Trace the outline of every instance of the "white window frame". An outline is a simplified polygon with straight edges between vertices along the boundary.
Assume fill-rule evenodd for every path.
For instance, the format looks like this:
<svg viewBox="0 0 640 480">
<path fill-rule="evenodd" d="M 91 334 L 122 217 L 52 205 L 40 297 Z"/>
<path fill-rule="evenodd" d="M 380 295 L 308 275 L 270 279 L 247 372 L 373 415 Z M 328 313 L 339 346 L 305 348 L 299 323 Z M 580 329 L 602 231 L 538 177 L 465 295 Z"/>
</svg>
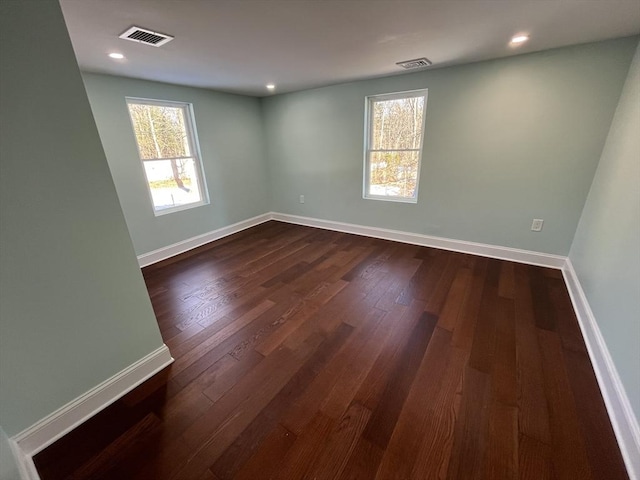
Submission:
<svg viewBox="0 0 640 480">
<path fill-rule="evenodd" d="M 365 98 L 365 123 L 364 156 L 363 191 L 363 198 L 367 199 L 416 204 L 418 200 L 418 192 L 425 134 L 426 117 L 428 93 L 428 88 L 384 94 L 370 95 Z M 384 150 L 371 148 L 373 139 L 372 116 L 374 110 L 373 105 L 377 102 L 409 98 L 414 98 L 416 97 L 424 97 L 422 123 L 422 131 L 421 140 L 419 148 L 415 149 Z M 416 186 L 413 197 L 405 197 L 381 195 L 374 195 L 369 193 L 370 187 L 370 153 L 381 152 L 385 151 L 418 151 L 418 164 L 416 182 Z"/>
<path fill-rule="evenodd" d="M 195 122 L 193 108 L 193 104 L 184 102 L 143 98 L 139 97 L 125 97 L 127 105 L 127 111 L 131 125 L 131 131 L 133 135 L 137 150 L 143 177 L 144 178 L 152 210 L 155 216 L 160 216 L 201 206 L 206 205 L 210 203 L 199 144 Z M 141 154 L 131 116 L 128 108 L 129 104 L 134 104 L 158 106 L 164 106 L 172 108 L 182 108 L 184 113 L 185 126 L 191 157 L 176 157 L 153 159 L 143 159 Z M 193 158 L 196 172 L 198 186 L 201 197 L 200 201 L 177 206 L 160 209 L 156 208 L 147 176 L 144 165 L 145 162 L 161 161 L 166 160 L 181 159 L 184 158 Z"/>
</svg>

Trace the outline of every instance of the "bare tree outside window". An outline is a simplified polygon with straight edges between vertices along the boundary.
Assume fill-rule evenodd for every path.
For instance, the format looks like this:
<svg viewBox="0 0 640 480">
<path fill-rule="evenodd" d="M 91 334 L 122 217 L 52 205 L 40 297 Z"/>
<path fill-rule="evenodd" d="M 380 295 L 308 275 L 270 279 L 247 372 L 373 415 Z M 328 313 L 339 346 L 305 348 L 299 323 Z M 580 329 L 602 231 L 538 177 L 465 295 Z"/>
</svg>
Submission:
<svg viewBox="0 0 640 480">
<path fill-rule="evenodd" d="M 365 198 L 384 199 L 409 202 L 417 202 L 418 181 L 423 139 L 427 93 L 426 89 L 404 93 L 373 96 L 367 98 L 367 128 L 365 166 Z"/>
<path fill-rule="evenodd" d="M 206 193 L 203 186 L 201 166 L 198 158 L 190 107 L 188 104 L 150 100 L 127 99 L 128 107 L 137 144 L 140 158 L 143 164 L 155 213 L 159 214 L 182 209 L 188 206 L 196 206 L 206 203 Z"/>
</svg>

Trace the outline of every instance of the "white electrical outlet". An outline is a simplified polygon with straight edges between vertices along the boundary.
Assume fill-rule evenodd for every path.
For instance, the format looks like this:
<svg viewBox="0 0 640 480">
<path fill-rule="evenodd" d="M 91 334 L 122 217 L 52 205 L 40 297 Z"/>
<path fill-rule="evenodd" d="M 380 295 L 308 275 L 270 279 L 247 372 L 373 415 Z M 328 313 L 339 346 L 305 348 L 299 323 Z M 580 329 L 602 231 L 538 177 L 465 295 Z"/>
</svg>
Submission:
<svg viewBox="0 0 640 480">
<path fill-rule="evenodd" d="M 305 199 L 304 195 L 300 195 L 299 198 L 299 202 L 300 204 L 304 204 L 305 203 Z"/>
<path fill-rule="evenodd" d="M 531 226 L 531 230 L 536 232 L 540 232 L 542 229 L 544 220 L 542 219 L 533 219 L 532 225 Z"/>
</svg>

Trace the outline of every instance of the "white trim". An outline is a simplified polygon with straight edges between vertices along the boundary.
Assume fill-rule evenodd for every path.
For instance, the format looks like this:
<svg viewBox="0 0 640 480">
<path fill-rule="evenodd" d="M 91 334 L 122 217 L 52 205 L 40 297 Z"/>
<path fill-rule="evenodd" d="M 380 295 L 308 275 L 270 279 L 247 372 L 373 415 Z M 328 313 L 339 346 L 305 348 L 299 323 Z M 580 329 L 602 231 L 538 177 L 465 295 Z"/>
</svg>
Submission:
<svg viewBox="0 0 640 480">
<path fill-rule="evenodd" d="M 8 439 L 9 445 L 15 461 L 18 471 L 20 480 L 40 480 L 40 478 L 32 458 L 32 456 L 26 455 L 20 448 L 14 439 Z"/>
<path fill-rule="evenodd" d="M 371 95 L 365 97 L 365 118 L 364 141 L 363 182 L 363 199 L 370 200 L 378 200 L 416 204 L 418 200 L 418 196 L 424 141 L 426 130 L 427 103 L 428 101 L 428 88 L 422 88 L 408 91 Z M 370 148 L 373 140 L 372 119 L 373 105 L 377 102 L 383 102 L 398 99 L 415 98 L 424 97 L 423 104 L 420 147 L 416 149 L 384 150 Z M 412 197 L 400 196 L 393 196 L 370 194 L 370 153 L 379 151 L 418 151 L 418 162 L 416 176 L 416 185 L 414 193 Z"/>
<path fill-rule="evenodd" d="M 140 267 L 144 267 L 175 256 L 211 242 L 273 219 L 271 213 L 266 213 L 252 218 L 199 235 L 140 255 L 137 257 Z"/>
<path fill-rule="evenodd" d="M 272 213 L 271 218 L 279 221 L 349 233 L 383 239 L 465 253 L 487 257 L 552 268 L 561 269 L 566 261 L 564 256 L 555 255 L 500 246 L 452 239 L 387 229 L 305 217 L 278 213 Z"/>
<path fill-rule="evenodd" d="M 125 97 L 132 130 L 137 147 L 143 173 L 145 178 L 151 206 L 155 216 L 159 216 L 205 205 L 210 204 L 210 197 L 208 191 L 196 127 L 194 111 L 192 103 L 152 99 L 147 99 L 136 97 Z M 157 106 L 182 109 L 185 132 L 188 143 L 190 156 L 182 157 L 193 159 L 196 179 L 201 199 L 198 201 L 171 207 L 160 208 L 156 207 L 145 166 L 145 161 L 168 160 L 172 160 L 180 157 L 166 157 L 150 159 L 143 159 L 135 127 L 130 105 L 140 105 Z"/>
<path fill-rule="evenodd" d="M 30 458 L 133 389 L 173 362 L 168 346 L 164 345 L 93 388 L 16 435 L 12 439 L 17 445 L 23 457 Z"/>
<path fill-rule="evenodd" d="M 273 212 L 269 212 L 201 235 L 186 239 L 168 246 L 137 256 L 140 267 L 145 267 L 188 251 L 206 244 L 268 221 L 273 220 L 377 238 L 465 253 L 551 268 L 560 269 L 564 266 L 566 256 L 561 256 L 500 246 L 446 238 L 421 234 L 321 219 Z"/>
<path fill-rule="evenodd" d="M 573 305 L 606 406 L 614 430 L 631 480 L 640 480 L 640 426 L 631 406 L 629 399 L 606 344 L 571 261 L 568 257 L 562 271 Z"/>
</svg>

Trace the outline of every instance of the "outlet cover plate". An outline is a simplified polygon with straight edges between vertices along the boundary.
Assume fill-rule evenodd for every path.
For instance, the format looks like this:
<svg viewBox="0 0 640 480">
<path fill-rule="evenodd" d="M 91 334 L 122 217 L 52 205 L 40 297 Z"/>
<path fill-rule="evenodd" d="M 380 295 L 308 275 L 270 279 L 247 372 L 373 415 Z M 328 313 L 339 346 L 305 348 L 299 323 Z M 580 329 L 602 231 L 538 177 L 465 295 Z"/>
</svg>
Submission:
<svg viewBox="0 0 640 480">
<path fill-rule="evenodd" d="M 544 220 L 542 219 L 533 219 L 532 225 L 531 226 L 531 230 L 535 232 L 540 232 L 542 229 Z"/>
</svg>

